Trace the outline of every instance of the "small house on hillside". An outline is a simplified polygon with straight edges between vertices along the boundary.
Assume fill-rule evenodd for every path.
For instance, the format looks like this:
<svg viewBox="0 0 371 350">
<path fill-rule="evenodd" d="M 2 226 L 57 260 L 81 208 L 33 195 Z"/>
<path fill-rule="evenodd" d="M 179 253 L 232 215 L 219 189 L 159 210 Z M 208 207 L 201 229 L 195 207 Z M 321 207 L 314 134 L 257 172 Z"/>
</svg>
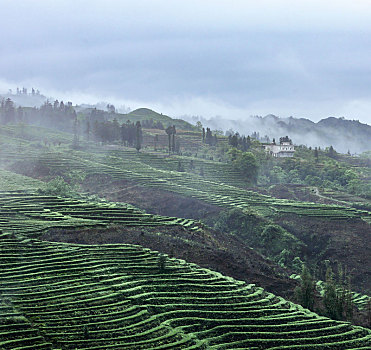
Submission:
<svg viewBox="0 0 371 350">
<path fill-rule="evenodd" d="M 286 137 L 281 137 L 280 140 L 279 144 L 276 144 L 275 139 L 273 139 L 273 142 L 269 144 L 264 144 L 263 146 L 266 151 L 267 152 L 274 157 L 280 158 L 287 157 L 293 157 L 295 150 L 295 148 L 293 144 L 292 145 L 292 140 L 287 137 L 289 136 L 284 136 Z"/>
</svg>

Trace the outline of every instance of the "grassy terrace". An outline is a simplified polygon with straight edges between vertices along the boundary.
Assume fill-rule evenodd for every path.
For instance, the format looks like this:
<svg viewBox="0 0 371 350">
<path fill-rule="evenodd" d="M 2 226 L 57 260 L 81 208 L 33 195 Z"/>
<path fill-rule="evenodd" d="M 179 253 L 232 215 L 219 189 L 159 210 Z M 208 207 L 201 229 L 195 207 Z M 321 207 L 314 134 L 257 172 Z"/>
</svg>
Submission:
<svg viewBox="0 0 371 350">
<path fill-rule="evenodd" d="M 171 225 L 180 225 L 195 231 L 199 228 L 197 222 L 188 219 L 151 215 L 144 212 L 132 206 L 120 203 L 114 203 L 102 201 L 91 201 L 87 199 L 76 199 L 47 195 L 38 194 L 35 189 L 43 187 L 43 183 L 26 177 L 5 171 L 0 171 L 0 231 L 18 233 L 34 236 L 49 228 L 68 228 L 96 226 L 106 226 L 111 223 L 123 226 L 148 226 Z"/>
<path fill-rule="evenodd" d="M 324 205 L 279 199 L 243 189 L 245 184 L 240 174 L 231 168 L 229 164 L 197 158 L 172 156 L 167 158 L 163 153 L 143 152 L 138 153 L 134 149 L 116 146 L 99 147 L 89 142 L 89 152 L 81 151 L 71 151 L 64 146 L 71 142 L 68 134 L 50 132 L 45 129 L 45 135 L 40 135 L 40 131 L 33 127 L 27 127 L 25 132 L 18 127 L 7 126 L 0 129 L 3 144 L 0 153 L 0 161 L 11 163 L 17 160 L 26 160 L 33 159 L 50 170 L 51 174 L 65 173 L 71 170 L 78 170 L 86 174 L 104 174 L 109 176 L 114 180 L 132 180 L 144 186 L 157 188 L 196 198 L 217 206 L 229 208 L 252 209 L 258 214 L 268 216 L 290 213 L 302 216 L 307 216 L 331 219 L 347 219 L 358 217 L 370 223 L 371 219 L 371 213 L 367 210 L 357 209 L 346 205 Z M 50 148 L 45 147 L 35 140 L 43 138 L 49 141 Z M 176 172 L 179 160 L 187 172 Z M 191 172 L 189 168 L 192 159 L 195 169 Z M 62 146 L 53 146 L 55 140 L 61 142 Z M 202 167 L 204 176 L 198 175 Z M 192 139 L 193 133 L 189 132 Z"/>
<path fill-rule="evenodd" d="M 164 268 L 160 268 L 158 253 L 135 245 L 115 245 L 89 246 L 46 242 L 35 239 L 22 240 L 11 234 L 1 234 L 0 239 L 0 282 L 1 286 L 0 305 L 0 349 L 214 349 L 365 349 L 371 347 L 371 332 L 363 328 L 321 317 L 281 298 L 266 292 L 262 289 L 180 260 L 167 258 Z"/>
<path fill-rule="evenodd" d="M 135 181 L 143 186 L 157 188 L 170 191 L 202 200 L 208 203 L 222 207 L 245 209 L 252 209 L 257 213 L 264 216 L 270 216 L 288 213 L 304 216 L 308 216 L 332 219 L 348 219 L 358 217 L 370 223 L 371 219 L 371 213 L 366 210 L 361 210 L 350 207 L 335 205 L 325 205 L 279 199 L 243 189 L 238 185 L 241 181 L 236 173 L 228 168 L 228 164 L 200 160 L 205 170 L 205 176 L 187 172 L 180 172 L 172 170 L 179 158 L 163 158 L 162 156 L 150 153 L 138 153 L 131 149 L 104 151 L 100 149 L 92 149 L 89 154 L 81 151 L 77 152 L 46 152 L 40 155 L 36 152 L 30 152 L 26 155 L 12 154 L 17 158 L 27 157 L 36 159 L 53 173 L 58 173 L 73 170 L 79 170 L 89 175 L 96 174 L 103 174 L 108 175 L 114 180 L 120 180 L 125 179 Z M 225 182 L 227 178 L 233 185 Z M 8 153 L 8 157 L 13 155 Z"/>
</svg>

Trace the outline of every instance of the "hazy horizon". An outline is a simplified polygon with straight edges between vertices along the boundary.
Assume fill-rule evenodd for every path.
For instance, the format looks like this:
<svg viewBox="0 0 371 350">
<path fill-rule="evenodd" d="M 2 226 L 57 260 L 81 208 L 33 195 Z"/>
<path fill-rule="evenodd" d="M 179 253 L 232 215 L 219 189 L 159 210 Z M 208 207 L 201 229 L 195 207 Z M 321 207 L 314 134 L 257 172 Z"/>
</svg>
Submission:
<svg viewBox="0 0 371 350">
<path fill-rule="evenodd" d="M 282 117 L 307 118 L 314 121 L 334 116 L 371 124 L 371 74 L 369 62 L 371 46 L 371 8 L 366 1 L 349 2 L 341 1 L 301 1 L 262 1 L 258 3 L 242 1 L 135 1 L 53 1 L 14 2 L 6 0 L 2 2 L 2 19 L 0 27 L 5 35 L 0 44 L 0 93 L 19 87 L 36 88 L 46 95 L 80 104 L 106 101 L 118 107 L 124 106 L 132 108 L 147 107 L 174 117 L 198 115 L 207 118 L 218 116 L 227 119 L 243 119 L 251 115 L 273 114 Z"/>
</svg>

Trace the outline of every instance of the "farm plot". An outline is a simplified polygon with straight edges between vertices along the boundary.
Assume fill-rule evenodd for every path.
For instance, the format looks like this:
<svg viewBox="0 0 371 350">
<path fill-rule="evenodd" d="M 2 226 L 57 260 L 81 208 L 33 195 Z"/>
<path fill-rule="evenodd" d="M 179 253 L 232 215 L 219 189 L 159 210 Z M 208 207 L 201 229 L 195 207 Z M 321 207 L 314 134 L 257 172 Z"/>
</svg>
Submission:
<svg viewBox="0 0 371 350">
<path fill-rule="evenodd" d="M 121 203 L 99 202 L 92 202 L 88 200 L 65 198 L 54 196 L 42 195 L 22 190 L 16 191 L 0 191 L 0 230 L 6 232 L 26 234 L 30 236 L 39 234 L 40 232 L 50 228 L 70 228 L 92 226 L 106 226 L 110 224 L 114 224 L 122 226 L 148 226 L 171 225 L 180 225 L 195 230 L 199 228 L 197 222 L 189 219 L 184 219 L 146 214 L 146 213 L 129 205 L 125 205 Z"/>
<path fill-rule="evenodd" d="M 317 204 L 280 199 L 243 189 L 239 175 L 229 168 L 228 164 L 202 160 L 194 160 L 195 167 L 204 167 L 204 176 L 200 176 L 195 172 L 179 172 L 174 170 L 179 161 L 183 159 L 183 165 L 185 157 L 175 157 L 165 158 L 157 154 L 145 152 L 137 152 L 130 148 L 122 147 L 119 151 L 116 147 L 112 149 L 91 146 L 89 152 L 79 151 L 66 151 L 51 148 L 47 151 L 41 152 L 31 147 L 23 152 L 17 152 L 15 147 L 1 155 L 6 161 L 33 159 L 50 171 L 52 175 L 64 174 L 72 170 L 77 170 L 86 174 L 103 174 L 108 176 L 113 180 L 119 180 L 126 179 L 134 181 L 145 187 L 154 187 L 202 200 L 210 204 L 222 207 L 252 210 L 259 215 L 269 217 L 279 214 L 292 213 L 296 215 L 323 218 L 331 220 L 346 220 L 354 218 L 360 218 L 369 223 L 371 222 L 371 213 L 367 210 L 361 210 L 346 206 Z"/>
<path fill-rule="evenodd" d="M 177 158 L 160 161 L 149 154 L 135 155 L 131 152 L 125 153 L 123 150 L 120 157 L 115 151 L 109 156 L 98 156 L 93 163 L 99 163 L 110 168 L 112 172 L 111 175 L 114 179 L 127 178 L 138 182 L 145 186 L 156 187 L 200 199 L 216 206 L 245 209 L 253 209 L 264 216 L 274 215 L 276 213 L 292 213 L 299 215 L 333 219 L 348 219 L 356 217 L 360 217 L 366 221 L 370 221 L 371 217 L 370 212 L 343 206 L 318 204 L 286 200 L 264 195 L 238 187 L 238 177 L 232 170 L 223 168 L 228 164 L 220 164 L 216 162 L 206 162 L 211 170 L 209 178 L 192 173 L 184 173 L 172 170 L 174 165 L 169 166 L 166 162 L 177 162 Z M 229 178 L 229 182 L 223 182 L 225 177 Z M 81 152 L 78 157 L 85 157 Z M 160 169 L 159 163 L 163 164 Z M 106 173 L 105 168 L 101 171 Z"/>
<path fill-rule="evenodd" d="M 235 186 L 221 182 L 209 180 L 196 174 L 160 169 L 150 165 L 149 155 L 146 162 L 141 162 L 140 157 L 136 160 L 132 156 L 120 157 L 104 154 L 87 154 L 83 152 L 76 152 L 69 155 L 62 153 L 47 153 L 37 159 L 55 173 L 67 170 L 78 170 L 83 171 L 87 174 L 104 174 L 115 180 L 129 179 L 147 187 L 154 187 L 192 197 L 202 200 L 210 204 L 222 207 L 245 209 L 252 209 L 257 213 L 263 216 L 272 216 L 278 213 L 292 213 L 297 215 L 324 218 L 336 220 L 355 218 L 360 218 L 370 222 L 371 212 L 343 206 L 318 204 L 306 202 L 300 202 L 283 199 L 279 199 Z"/>
<path fill-rule="evenodd" d="M 352 349 L 371 347 L 371 334 L 369 330 L 319 316 L 253 285 L 233 279 L 184 261 L 170 258 L 163 259 L 157 252 L 134 245 L 117 244 L 93 246 L 46 242 L 35 239 L 23 240 L 14 235 L 2 234 L 0 238 L 0 283 L 1 287 L 0 322 L 0 347 L 4 349 L 228 349 L 236 348 L 263 349 Z"/>
</svg>

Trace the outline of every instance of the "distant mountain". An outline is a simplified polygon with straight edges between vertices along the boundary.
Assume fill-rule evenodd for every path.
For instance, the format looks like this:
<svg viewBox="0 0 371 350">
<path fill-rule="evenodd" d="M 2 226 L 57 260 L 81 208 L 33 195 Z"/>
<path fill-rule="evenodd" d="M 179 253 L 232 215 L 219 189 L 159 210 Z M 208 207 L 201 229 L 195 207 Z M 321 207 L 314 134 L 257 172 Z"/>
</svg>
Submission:
<svg viewBox="0 0 371 350">
<path fill-rule="evenodd" d="M 254 132 L 258 132 L 261 138 L 267 135 L 271 139 L 287 135 L 292 139 L 295 144 L 302 144 L 313 147 L 318 146 L 322 148 L 328 147 L 332 145 L 338 152 L 345 153 L 349 151 L 352 153 L 360 153 L 371 150 L 371 126 L 355 120 L 347 120 L 343 118 L 330 117 L 322 120 L 316 123 L 308 119 L 291 117 L 287 118 L 281 118 L 271 114 L 264 117 L 256 116 L 252 116 L 243 120 L 226 120 L 219 118 L 214 118 L 207 120 L 202 118 L 198 118 L 204 126 L 207 126 L 213 129 L 221 129 L 225 131 L 231 129 L 245 135 L 250 135 Z M 194 118 L 184 117 L 186 119 L 196 121 Z"/>
</svg>

